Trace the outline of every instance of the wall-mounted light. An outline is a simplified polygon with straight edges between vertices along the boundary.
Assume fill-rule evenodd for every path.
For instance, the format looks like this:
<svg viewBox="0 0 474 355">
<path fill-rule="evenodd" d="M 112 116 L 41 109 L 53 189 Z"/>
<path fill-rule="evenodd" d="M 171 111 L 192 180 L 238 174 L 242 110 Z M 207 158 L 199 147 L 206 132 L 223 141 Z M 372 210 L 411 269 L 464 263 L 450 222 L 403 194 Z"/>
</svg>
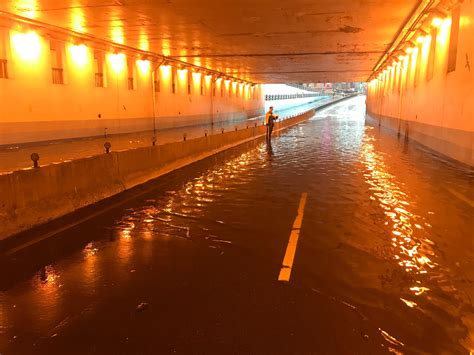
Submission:
<svg viewBox="0 0 474 355">
<path fill-rule="evenodd" d="M 109 55 L 109 59 L 112 69 L 117 73 L 121 72 L 125 67 L 125 55 L 122 53 L 117 52 Z"/>
<path fill-rule="evenodd" d="M 443 23 L 443 19 L 439 17 L 436 17 L 432 19 L 431 24 L 434 27 L 440 27 Z"/>
<path fill-rule="evenodd" d="M 202 75 L 200 71 L 197 71 L 193 70 L 192 75 L 196 77 L 200 77 Z"/>
<path fill-rule="evenodd" d="M 40 57 L 41 48 L 40 39 L 36 32 L 31 31 L 26 33 L 14 33 L 12 36 L 12 41 L 13 47 L 16 52 L 21 59 L 31 61 L 36 60 Z"/>
<path fill-rule="evenodd" d="M 419 43 L 424 43 L 426 39 L 426 37 L 421 35 L 417 37 L 416 42 Z"/>
<path fill-rule="evenodd" d="M 177 69 L 177 75 L 180 82 L 185 82 L 185 81 L 187 78 L 188 73 L 188 69 L 182 67 L 179 69 Z"/>
<path fill-rule="evenodd" d="M 150 67 L 150 61 L 147 59 L 140 59 L 138 60 L 137 61 L 137 65 L 139 69 L 139 70 L 142 74 L 146 74 L 149 71 Z"/>
<path fill-rule="evenodd" d="M 165 64 L 166 62 L 164 64 L 160 66 L 159 71 L 160 69 L 160 74 L 161 78 L 164 82 L 168 82 L 171 80 L 172 74 L 172 69 L 171 65 L 167 64 Z"/>
<path fill-rule="evenodd" d="M 79 66 L 83 66 L 87 64 L 88 60 L 88 52 L 87 47 L 83 44 L 77 44 L 69 46 L 69 51 L 72 59 L 75 64 Z"/>
</svg>

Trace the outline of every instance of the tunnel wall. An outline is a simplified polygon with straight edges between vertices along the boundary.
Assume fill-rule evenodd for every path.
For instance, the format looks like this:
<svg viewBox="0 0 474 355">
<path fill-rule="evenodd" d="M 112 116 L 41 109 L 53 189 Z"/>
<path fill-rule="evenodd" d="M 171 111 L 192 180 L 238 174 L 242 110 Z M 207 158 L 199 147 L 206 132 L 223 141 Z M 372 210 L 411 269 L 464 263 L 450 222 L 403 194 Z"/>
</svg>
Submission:
<svg viewBox="0 0 474 355">
<path fill-rule="evenodd" d="M 257 116 L 264 113 L 264 103 L 261 85 L 252 85 L 234 81 L 214 78 L 204 73 L 194 72 L 168 65 L 162 65 L 156 69 L 160 63 L 143 60 L 134 53 L 112 53 L 111 50 L 92 48 L 90 43 L 80 45 L 63 40 L 56 40 L 37 31 L 19 32 L 0 27 L 0 145 L 104 135 L 153 130 L 155 124 L 157 129 L 204 124 L 227 120 L 235 120 Z"/>
<path fill-rule="evenodd" d="M 455 9 L 439 28 L 433 28 L 422 43 L 418 43 L 411 54 L 406 57 L 379 78 L 370 83 L 368 89 L 367 107 L 370 122 L 391 128 L 402 135 L 415 140 L 435 151 L 466 164 L 474 166 L 473 144 L 474 138 L 474 2 L 465 2 L 460 6 L 459 26 L 456 19 Z M 457 40 L 455 34 L 459 28 Z"/>
<path fill-rule="evenodd" d="M 258 125 L 243 129 L 179 142 L 115 152 L 41 167 L 22 170 L 0 175 L 0 241 L 20 232 L 99 201 L 191 163 L 232 147 L 265 135 L 266 126 Z M 275 131 L 294 125 L 314 115 L 315 109 L 277 123 L 275 127 Z"/>
</svg>

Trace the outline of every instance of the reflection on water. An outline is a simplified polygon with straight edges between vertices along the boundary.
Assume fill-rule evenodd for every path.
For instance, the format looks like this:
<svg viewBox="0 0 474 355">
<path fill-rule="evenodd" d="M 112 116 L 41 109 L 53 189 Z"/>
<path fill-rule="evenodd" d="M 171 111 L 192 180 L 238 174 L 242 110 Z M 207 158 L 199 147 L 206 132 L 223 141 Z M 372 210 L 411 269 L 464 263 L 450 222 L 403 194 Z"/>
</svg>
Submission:
<svg viewBox="0 0 474 355">
<path fill-rule="evenodd" d="M 98 276 L 98 272 L 99 273 L 98 269 L 99 249 L 95 246 L 96 242 L 89 242 L 83 250 L 84 260 L 83 265 L 82 263 L 84 281 L 87 286 L 87 288 L 93 290 L 97 286 Z"/>
<path fill-rule="evenodd" d="M 57 317 L 57 313 L 59 310 L 59 306 L 61 299 L 61 289 L 63 285 L 61 283 L 61 276 L 54 266 L 48 265 L 39 270 L 35 284 L 36 294 L 33 303 L 41 315 L 41 317 L 37 320 L 45 325 L 53 321 Z"/>
<path fill-rule="evenodd" d="M 464 341 L 468 347 L 472 346 L 474 328 L 471 320 L 472 316 L 462 318 L 466 308 L 472 310 L 472 301 L 466 304 L 466 296 L 458 294 L 456 287 L 450 280 L 450 275 L 452 271 L 437 262 L 439 257 L 436 244 L 431 237 L 433 233 L 431 224 L 427 222 L 427 217 L 412 212 L 412 206 L 414 202 L 404 190 L 403 185 L 390 170 L 383 153 L 375 149 L 376 138 L 373 133 L 374 127 L 366 127 L 366 134 L 363 139 L 360 160 L 366 169 L 364 176 L 365 181 L 370 187 L 371 194 L 370 199 L 378 203 L 387 218 L 385 223 L 391 230 L 391 256 L 405 273 L 409 275 L 410 282 L 402 290 L 400 299 L 408 308 L 415 308 L 420 306 L 417 298 L 424 297 L 422 312 L 429 314 L 433 311 L 432 306 L 439 307 L 439 312 L 447 312 L 457 319 L 462 319 L 467 331 L 466 337 Z M 435 294 L 431 294 L 431 286 L 438 290 Z M 428 210 L 427 214 L 433 216 L 434 212 Z"/>
<path fill-rule="evenodd" d="M 376 139 L 370 133 L 373 127 L 367 127 L 367 133 L 364 138 L 361 153 L 361 161 L 365 166 L 367 171 L 364 175 L 365 181 L 369 184 L 372 195 L 370 199 L 377 201 L 387 217 L 387 223 L 391 228 L 391 244 L 393 248 L 393 257 L 404 271 L 412 276 L 414 284 L 408 288 L 414 296 L 419 296 L 430 290 L 423 285 L 423 280 L 433 277 L 429 274 L 438 266 L 433 260 L 435 256 L 433 248 L 434 243 L 429 239 L 430 225 L 426 223 L 424 218 L 410 212 L 411 201 L 408 195 L 403 192 L 401 185 L 397 180 L 395 176 L 390 173 L 385 163 L 383 155 L 375 150 L 373 143 Z M 416 306 L 416 302 L 400 298 L 406 305 L 412 308 Z"/>
<path fill-rule="evenodd" d="M 133 252 L 133 245 L 132 234 L 135 229 L 135 223 L 129 219 L 136 219 L 133 217 L 127 216 L 121 223 L 120 229 L 118 229 L 119 236 L 118 241 L 118 259 L 122 265 L 128 265 L 132 256 Z"/>
<path fill-rule="evenodd" d="M 216 248 L 216 244 L 225 244 L 226 240 L 221 240 L 218 236 L 209 234 L 209 228 L 197 222 L 201 219 L 205 219 L 206 209 L 225 194 L 238 189 L 253 178 L 248 172 L 248 165 L 265 160 L 264 152 L 260 150 L 258 155 L 253 154 L 255 152 L 245 152 L 234 158 L 205 172 L 205 173 L 186 182 L 181 189 L 174 191 L 167 191 L 164 198 L 147 200 L 145 205 L 137 209 L 130 210 L 116 224 L 115 228 L 119 236 L 118 258 L 125 264 L 129 264 L 133 251 L 133 239 L 139 237 L 149 241 L 158 235 L 162 237 L 174 237 L 197 240 L 207 240 L 210 248 Z M 211 221 L 217 225 L 225 225 L 226 221 L 217 220 Z M 151 245 L 145 253 L 147 257 L 151 257 Z"/>
</svg>

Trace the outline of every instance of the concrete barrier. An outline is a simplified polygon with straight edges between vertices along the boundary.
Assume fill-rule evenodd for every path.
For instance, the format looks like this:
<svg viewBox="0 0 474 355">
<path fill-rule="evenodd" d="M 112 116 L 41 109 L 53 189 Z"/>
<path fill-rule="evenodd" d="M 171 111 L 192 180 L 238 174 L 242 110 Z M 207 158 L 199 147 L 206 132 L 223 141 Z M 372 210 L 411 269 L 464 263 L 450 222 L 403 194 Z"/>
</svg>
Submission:
<svg viewBox="0 0 474 355">
<path fill-rule="evenodd" d="M 443 155 L 448 158 L 453 159 L 460 163 L 469 167 L 474 167 L 474 156 L 473 152 L 474 132 L 471 132 L 444 127 L 425 124 L 420 122 L 406 120 L 377 114 L 369 110 L 366 119 L 366 123 L 373 126 L 382 126 L 406 138 L 417 142 L 437 153 Z"/>
<path fill-rule="evenodd" d="M 41 167 L 22 170 L 0 175 L 0 241 L 23 231 L 97 202 L 172 171 L 230 148 L 265 135 L 266 127 L 262 125 L 179 142 L 115 152 Z M 299 115 L 276 123 L 275 132 L 299 123 L 313 116 L 316 110 L 312 109 Z"/>
</svg>

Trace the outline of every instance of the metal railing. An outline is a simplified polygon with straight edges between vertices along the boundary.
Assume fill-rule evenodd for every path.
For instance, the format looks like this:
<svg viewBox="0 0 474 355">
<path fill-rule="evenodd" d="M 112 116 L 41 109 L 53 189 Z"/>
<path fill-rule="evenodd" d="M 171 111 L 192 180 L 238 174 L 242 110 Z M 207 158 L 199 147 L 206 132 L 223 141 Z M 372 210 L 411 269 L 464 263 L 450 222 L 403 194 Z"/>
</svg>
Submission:
<svg viewBox="0 0 474 355">
<path fill-rule="evenodd" d="M 61 68 L 52 68 L 52 80 L 53 84 L 64 84 L 64 80 L 63 69 Z"/>
<path fill-rule="evenodd" d="M 295 99 L 302 98 L 317 97 L 324 96 L 324 93 L 320 92 L 314 93 L 307 93 L 287 94 L 277 94 L 265 95 L 265 101 L 282 100 Z"/>
</svg>

